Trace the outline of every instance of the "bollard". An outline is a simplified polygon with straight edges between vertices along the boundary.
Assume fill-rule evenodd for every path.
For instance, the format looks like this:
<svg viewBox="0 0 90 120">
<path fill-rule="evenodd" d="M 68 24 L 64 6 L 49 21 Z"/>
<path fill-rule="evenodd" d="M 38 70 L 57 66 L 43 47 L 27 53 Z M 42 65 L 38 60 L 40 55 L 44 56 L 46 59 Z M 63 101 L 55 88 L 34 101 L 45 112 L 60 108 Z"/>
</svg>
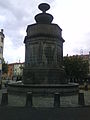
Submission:
<svg viewBox="0 0 90 120">
<path fill-rule="evenodd" d="M 85 85 L 85 90 L 88 91 L 88 85 Z"/>
<path fill-rule="evenodd" d="M 55 93 L 54 96 L 54 106 L 55 108 L 59 108 L 60 106 L 60 93 Z"/>
<path fill-rule="evenodd" d="M 1 105 L 3 106 L 8 105 L 8 93 L 2 93 Z"/>
<path fill-rule="evenodd" d="M 79 93 L 78 96 L 78 104 L 84 106 L 85 104 L 84 97 L 84 93 Z"/>
<path fill-rule="evenodd" d="M 32 92 L 27 92 L 26 101 L 26 106 L 28 107 L 32 107 Z"/>
<path fill-rule="evenodd" d="M 2 86 L 0 83 L 0 88 L 1 90 Z"/>
</svg>

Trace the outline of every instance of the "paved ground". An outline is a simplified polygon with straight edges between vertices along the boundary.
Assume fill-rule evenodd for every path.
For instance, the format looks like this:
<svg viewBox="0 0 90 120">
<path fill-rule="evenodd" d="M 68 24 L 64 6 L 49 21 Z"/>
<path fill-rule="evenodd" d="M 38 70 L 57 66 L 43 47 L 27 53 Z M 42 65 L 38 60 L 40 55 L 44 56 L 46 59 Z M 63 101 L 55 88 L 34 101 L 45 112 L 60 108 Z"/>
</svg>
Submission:
<svg viewBox="0 0 90 120">
<path fill-rule="evenodd" d="M 61 105 L 60 108 L 53 108 L 53 97 L 37 97 L 33 96 L 33 106 L 35 107 L 31 108 L 25 107 L 26 100 L 26 96 L 14 95 L 8 95 L 8 105 L 5 107 L 0 106 L 0 120 L 60 120 L 90 120 L 90 90 L 86 91 L 82 91 L 84 92 L 85 101 L 85 105 L 87 106 L 82 107 L 78 105 L 78 95 L 68 96 L 64 96 L 60 98 Z M 2 94 L 3 92 L 7 92 L 7 91 L 4 87 L 1 91 L 0 89 L 0 102 L 1 104 Z"/>
<path fill-rule="evenodd" d="M 52 108 L 33 108 L 17 107 L 0 107 L 0 120 L 90 120 L 90 107 L 86 107 L 80 108 L 81 107 L 75 108 L 60 108 L 56 109 Z"/>
</svg>

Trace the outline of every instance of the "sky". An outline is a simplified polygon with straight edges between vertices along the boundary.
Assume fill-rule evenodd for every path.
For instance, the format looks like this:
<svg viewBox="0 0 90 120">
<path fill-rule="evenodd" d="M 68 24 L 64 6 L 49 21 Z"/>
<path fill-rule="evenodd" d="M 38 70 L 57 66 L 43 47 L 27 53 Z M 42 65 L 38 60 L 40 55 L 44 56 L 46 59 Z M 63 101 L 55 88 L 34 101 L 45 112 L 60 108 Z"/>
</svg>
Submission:
<svg viewBox="0 0 90 120">
<path fill-rule="evenodd" d="M 25 44 L 23 43 L 26 32 L 27 25 L 29 25 L 35 23 L 34 16 L 39 13 L 40 13 L 40 9 L 39 11 L 38 6 L 40 3 L 46 3 L 50 4 L 50 10 L 46 11 L 51 14 L 52 14 L 54 18 L 53 23 L 55 23 L 59 25 L 62 29 L 62 37 L 63 37 L 65 41 L 63 45 L 63 54 L 65 57 L 68 53 L 68 55 L 84 54 L 88 54 L 90 50 L 90 0 L 0 0 L 0 29 L 4 29 L 5 38 L 4 43 L 4 53 L 3 55 L 6 62 L 11 63 L 15 62 L 19 62 L 19 60 L 22 62 L 24 62 L 25 58 Z"/>
</svg>

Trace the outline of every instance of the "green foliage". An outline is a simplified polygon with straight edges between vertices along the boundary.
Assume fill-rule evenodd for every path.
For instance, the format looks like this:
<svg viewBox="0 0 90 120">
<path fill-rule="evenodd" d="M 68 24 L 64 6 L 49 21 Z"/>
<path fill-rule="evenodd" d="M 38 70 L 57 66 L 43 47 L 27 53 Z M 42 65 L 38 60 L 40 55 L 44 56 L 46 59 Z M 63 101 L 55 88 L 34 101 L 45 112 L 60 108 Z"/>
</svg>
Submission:
<svg viewBox="0 0 90 120">
<path fill-rule="evenodd" d="M 8 65 L 4 60 L 3 58 L 2 65 L 2 74 L 9 72 L 8 71 Z"/>
<path fill-rule="evenodd" d="M 76 80 L 81 79 L 87 78 L 86 77 L 88 73 L 88 61 L 87 60 L 83 60 L 82 57 L 74 56 L 70 56 L 72 57 L 64 57 L 63 61 L 66 73 L 68 78 L 71 79 L 78 79 Z"/>
</svg>

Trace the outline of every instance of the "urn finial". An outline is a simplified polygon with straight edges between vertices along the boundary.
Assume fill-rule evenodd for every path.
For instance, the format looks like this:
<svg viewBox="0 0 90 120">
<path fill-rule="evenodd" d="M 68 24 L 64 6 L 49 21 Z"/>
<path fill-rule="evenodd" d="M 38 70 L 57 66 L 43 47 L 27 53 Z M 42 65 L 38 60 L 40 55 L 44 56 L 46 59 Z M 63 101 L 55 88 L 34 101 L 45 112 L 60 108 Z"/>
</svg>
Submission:
<svg viewBox="0 0 90 120">
<path fill-rule="evenodd" d="M 50 5 L 46 3 L 42 3 L 37 7 L 44 13 L 48 10 L 50 9 Z"/>
<path fill-rule="evenodd" d="M 37 7 L 42 11 L 42 13 L 37 14 L 35 17 L 36 22 L 42 24 L 51 24 L 52 20 L 53 20 L 53 16 L 50 14 L 45 12 L 50 9 L 50 5 L 46 3 L 42 3 Z"/>
</svg>

